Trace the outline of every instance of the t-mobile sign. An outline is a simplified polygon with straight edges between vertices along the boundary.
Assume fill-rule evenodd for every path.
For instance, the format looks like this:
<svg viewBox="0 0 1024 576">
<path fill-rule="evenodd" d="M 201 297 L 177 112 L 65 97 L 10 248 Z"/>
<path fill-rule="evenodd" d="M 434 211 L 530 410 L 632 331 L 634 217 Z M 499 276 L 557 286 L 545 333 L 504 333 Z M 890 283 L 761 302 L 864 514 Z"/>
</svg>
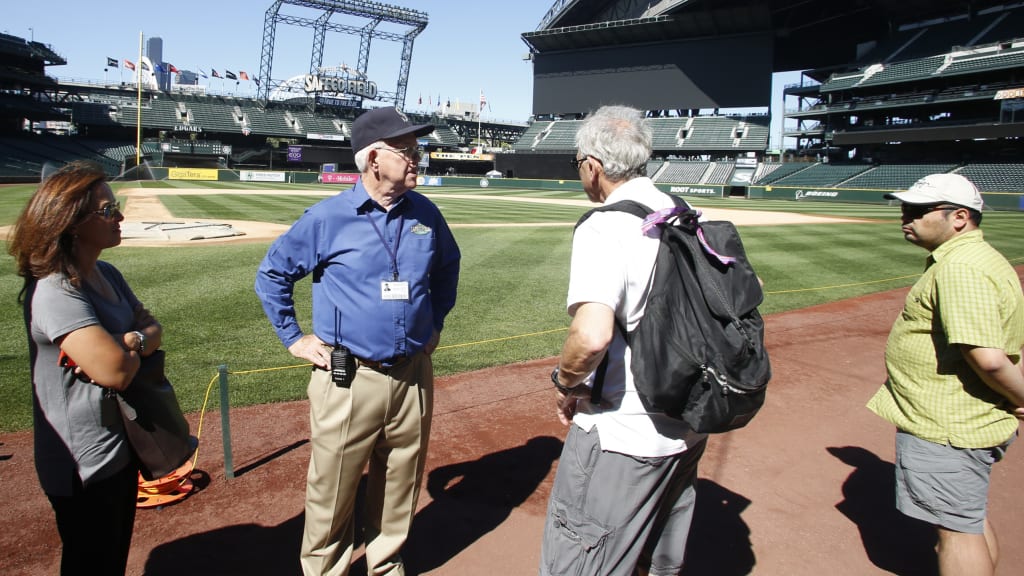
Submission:
<svg viewBox="0 0 1024 576">
<path fill-rule="evenodd" d="M 359 178 L 359 174 L 351 173 L 338 173 L 326 172 L 321 174 L 321 181 L 324 183 L 335 183 L 354 184 Z"/>
</svg>

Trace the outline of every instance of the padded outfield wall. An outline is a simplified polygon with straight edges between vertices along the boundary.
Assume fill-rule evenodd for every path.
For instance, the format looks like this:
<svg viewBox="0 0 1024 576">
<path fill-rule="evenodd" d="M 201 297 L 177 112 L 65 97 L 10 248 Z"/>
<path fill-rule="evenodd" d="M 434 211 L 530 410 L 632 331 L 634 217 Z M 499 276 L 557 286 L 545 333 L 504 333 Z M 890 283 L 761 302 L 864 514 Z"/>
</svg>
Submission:
<svg viewBox="0 0 1024 576">
<path fill-rule="evenodd" d="M 794 201 L 886 204 L 892 202 L 883 197 L 892 190 L 790 187 L 782 186 L 752 186 L 747 188 L 747 197 L 751 199 L 789 200 Z M 306 183 L 316 182 L 324 176 L 314 172 L 241 171 L 221 169 L 184 169 L 152 168 L 151 172 L 154 179 L 234 181 L 242 181 Z M 575 179 L 554 180 L 538 179 L 422 176 L 420 185 L 426 187 L 467 187 L 517 189 L 582 191 L 581 183 Z M 731 187 L 722 185 L 655 184 L 663 192 L 693 197 L 726 197 Z M 1024 194 L 1018 193 L 983 192 L 982 196 L 987 207 L 997 210 L 1024 211 Z"/>
<path fill-rule="evenodd" d="M 863 189 L 820 188 L 774 186 L 750 186 L 748 190 L 748 198 L 759 198 L 785 200 L 885 204 L 892 202 L 883 197 L 893 190 Z M 1024 194 L 1016 193 L 983 192 L 982 196 L 986 207 L 997 210 L 1011 210 L 1024 211 Z"/>
</svg>

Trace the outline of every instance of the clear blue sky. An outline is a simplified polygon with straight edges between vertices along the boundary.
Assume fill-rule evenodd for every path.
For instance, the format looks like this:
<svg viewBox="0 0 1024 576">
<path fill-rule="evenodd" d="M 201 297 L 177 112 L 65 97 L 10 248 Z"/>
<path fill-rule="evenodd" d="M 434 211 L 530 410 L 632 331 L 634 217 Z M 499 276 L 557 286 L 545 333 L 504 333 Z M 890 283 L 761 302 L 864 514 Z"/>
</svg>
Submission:
<svg viewBox="0 0 1024 576">
<path fill-rule="evenodd" d="M 130 71 L 114 69 L 104 72 L 107 57 L 137 61 L 140 30 L 146 38 L 156 36 L 163 38 L 163 59 L 181 69 L 247 71 L 253 78 L 259 73 L 265 13 L 271 0 L 180 0 L 173 2 L 51 0 L 47 2 L 5 0 L 0 31 L 46 43 L 67 59 L 68 65 L 49 67 L 48 73 L 63 80 L 102 81 L 130 77 Z M 490 107 L 482 113 L 485 119 L 526 122 L 532 110 L 532 64 L 521 58 L 529 50 L 519 35 L 535 28 L 552 4 L 552 0 L 478 1 L 427 0 L 398 0 L 387 3 L 427 12 L 430 23 L 415 41 L 406 99 L 406 110 L 425 110 L 440 97 L 445 101 L 478 102 L 481 89 Z M 276 34 L 272 75 L 276 80 L 307 73 L 312 49 L 312 30 L 279 23 Z M 402 44 L 376 38 L 371 46 L 368 75 L 383 91 L 395 91 Z M 358 36 L 329 32 L 325 41 L 324 66 L 358 63 Z M 254 96 L 254 83 L 212 79 L 200 81 L 212 89 Z M 360 27 L 369 22 L 365 19 L 338 14 L 332 17 L 331 23 Z M 280 13 L 309 18 L 320 16 L 317 11 L 284 5 Z M 407 28 L 381 25 L 380 30 L 402 34 Z M 781 105 L 776 96 L 775 117 L 781 117 Z M 782 81 L 795 82 L 798 77 L 790 75 Z M 774 141 L 779 133 L 777 125 L 772 132 Z"/>
<path fill-rule="evenodd" d="M 246 71 L 254 77 L 260 68 L 265 13 L 271 0 L 180 0 L 173 2 L 51 0 L 47 2 L 4 0 L 0 31 L 49 44 L 68 61 L 68 65 L 49 67 L 48 73 L 61 79 L 104 81 L 106 58 L 137 61 L 140 30 L 146 37 L 157 36 L 163 39 L 163 59 L 179 69 Z M 426 12 L 430 23 L 415 40 L 405 108 L 416 111 L 421 93 L 424 109 L 438 98 L 477 103 L 481 89 L 490 105 L 484 117 L 525 123 L 530 114 L 532 98 L 532 65 L 521 58 L 529 50 L 519 35 L 534 30 L 551 5 L 551 0 L 517 0 L 512 2 L 429 0 L 400 0 L 388 3 Z M 278 80 L 308 72 L 313 40 L 313 30 L 279 23 L 276 34 L 272 76 Z M 395 91 L 402 44 L 376 38 L 371 45 L 368 75 L 382 90 Z M 357 35 L 328 33 L 325 42 L 324 65 L 357 64 L 359 44 Z M 211 88 L 235 89 L 241 94 L 256 93 L 253 83 L 212 80 Z M 335 14 L 331 23 L 360 27 L 369 22 L 364 18 Z M 316 11 L 284 5 L 280 13 L 316 19 Z M 108 81 L 130 76 L 130 71 L 112 69 L 106 73 Z M 409 29 L 382 24 L 379 29 L 400 34 Z"/>
</svg>

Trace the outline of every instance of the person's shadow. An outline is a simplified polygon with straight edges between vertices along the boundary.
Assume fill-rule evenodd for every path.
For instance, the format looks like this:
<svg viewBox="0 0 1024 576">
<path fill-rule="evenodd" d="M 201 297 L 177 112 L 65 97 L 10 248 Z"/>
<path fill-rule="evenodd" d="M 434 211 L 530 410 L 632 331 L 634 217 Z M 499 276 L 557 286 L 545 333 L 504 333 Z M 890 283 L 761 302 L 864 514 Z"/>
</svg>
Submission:
<svg viewBox="0 0 1024 576">
<path fill-rule="evenodd" d="M 750 539 L 750 529 L 740 515 L 752 501 L 708 479 L 698 479 L 694 516 L 688 538 L 684 566 L 680 576 L 737 576 L 749 574 L 755 565 L 755 557 Z"/>
<path fill-rule="evenodd" d="M 298 561 L 303 527 L 303 513 L 299 514 L 280 524 L 270 527 L 253 524 L 239 524 L 189 536 L 157 546 L 151 551 L 144 568 L 144 576 L 177 576 L 183 574 L 194 576 L 204 576 L 297 575 L 302 573 Z"/>
<path fill-rule="evenodd" d="M 429 473 L 426 488 L 433 500 L 416 514 L 407 544 L 402 554 L 408 574 L 417 574 L 438 568 L 505 521 L 514 509 L 524 503 L 547 476 L 561 452 L 562 442 L 556 438 L 545 436 L 532 438 L 524 445 L 485 455 L 476 460 L 453 464 L 437 468 Z M 489 567 L 499 573 L 501 568 Z M 540 545 L 539 533 L 536 544 Z"/>
<path fill-rule="evenodd" d="M 872 563 L 882 570 L 903 576 L 936 574 L 938 570 L 934 549 L 937 538 L 935 529 L 927 523 L 905 516 L 895 508 L 895 467 L 864 448 L 853 446 L 827 448 L 828 452 L 854 469 L 842 486 L 844 500 L 837 504 L 836 508 L 857 525 L 866 552 Z"/>
</svg>

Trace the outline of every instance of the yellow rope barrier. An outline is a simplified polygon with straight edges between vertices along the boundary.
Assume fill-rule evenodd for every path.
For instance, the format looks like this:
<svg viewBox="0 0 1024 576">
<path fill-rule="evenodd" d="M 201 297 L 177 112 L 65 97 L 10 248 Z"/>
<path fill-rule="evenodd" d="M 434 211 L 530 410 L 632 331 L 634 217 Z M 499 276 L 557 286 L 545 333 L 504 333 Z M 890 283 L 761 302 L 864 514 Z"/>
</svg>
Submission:
<svg viewBox="0 0 1024 576">
<path fill-rule="evenodd" d="M 920 273 L 877 280 L 819 287 L 764 292 L 768 295 L 785 294 L 845 288 L 890 282 L 900 280 L 904 280 L 920 276 Z M 449 345 L 439 346 L 436 350 L 444 350 L 468 347 L 567 331 L 567 327 L 558 328 L 517 335 Z M 226 374 L 243 375 L 311 367 L 311 363 L 272 367 L 238 371 L 227 371 Z M 197 431 L 197 437 L 201 438 L 204 419 L 213 385 L 218 379 L 220 373 L 213 377 L 208 385 L 201 410 Z M 226 456 L 226 469 L 229 478 L 234 476 L 230 469 L 230 458 Z M 198 460 L 199 450 L 198 446 L 192 460 L 193 471 Z M 226 436 L 225 453 L 230 456 L 230 449 L 229 441 Z M 1009 262 L 1024 261 L 1024 257 L 1009 259 Z"/>
<path fill-rule="evenodd" d="M 505 341 L 541 335 L 546 334 L 566 331 L 568 327 L 560 328 L 525 334 L 499 338 L 484 340 L 473 342 L 459 344 L 455 344 L 443 346 L 439 346 L 436 350 L 441 350 L 479 345 L 489 343 Z"/>
<path fill-rule="evenodd" d="M 851 287 L 888 282 L 916 277 L 921 275 L 918 274 L 895 277 L 879 280 L 837 285 L 809 288 L 775 291 L 768 291 L 764 293 L 767 295 L 783 294 L 813 291 L 826 290 Z"/>
<path fill-rule="evenodd" d="M 920 274 L 908 275 L 854 283 L 807 288 L 773 291 L 766 291 L 765 295 L 775 295 L 846 288 L 904 280 L 920 276 Z M 440 346 L 436 350 L 444 350 L 468 347 L 525 338 L 547 334 L 567 331 L 567 327 L 558 328 L 511 336 Z M 298 368 L 309 368 L 311 363 L 285 366 L 238 371 L 229 371 L 229 374 L 240 375 Z M 1024 261 L 1024 257 L 1008 259 L 1009 262 Z"/>
</svg>

